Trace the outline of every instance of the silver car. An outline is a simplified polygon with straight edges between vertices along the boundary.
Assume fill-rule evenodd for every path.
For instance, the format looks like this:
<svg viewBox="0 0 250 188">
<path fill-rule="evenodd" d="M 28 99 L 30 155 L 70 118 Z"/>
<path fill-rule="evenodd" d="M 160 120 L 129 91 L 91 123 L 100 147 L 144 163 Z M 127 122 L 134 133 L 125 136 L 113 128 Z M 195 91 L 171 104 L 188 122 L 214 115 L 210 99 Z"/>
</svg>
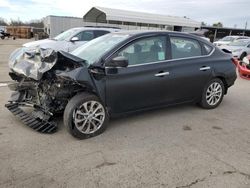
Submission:
<svg viewBox="0 0 250 188">
<path fill-rule="evenodd" d="M 243 40 L 238 40 L 227 45 L 224 45 L 219 48 L 224 49 L 225 49 L 229 51 L 233 54 L 233 56 L 242 60 L 245 57 L 250 54 L 250 39 L 241 39 Z"/>
<path fill-rule="evenodd" d="M 232 42 L 236 42 L 237 40 L 246 39 L 250 39 L 249 37 L 245 36 L 234 36 L 230 35 L 232 36 L 227 36 L 213 43 L 214 45 L 219 47 L 221 46 L 230 44 Z"/>
<path fill-rule="evenodd" d="M 35 47 L 46 48 L 44 49 L 50 48 L 55 50 L 58 51 L 62 50 L 63 51 L 70 52 L 89 41 L 93 39 L 111 32 L 115 32 L 120 30 L 121 29 L 105 28 L 101 28 L 83 27 L 79 27 L 77 28 L 73 28 L 66 31 L 60 34 L 53 38 L 46 39 L 35 41 L 29 42 L 24 44 L 23 47 Z"/>
</svg>

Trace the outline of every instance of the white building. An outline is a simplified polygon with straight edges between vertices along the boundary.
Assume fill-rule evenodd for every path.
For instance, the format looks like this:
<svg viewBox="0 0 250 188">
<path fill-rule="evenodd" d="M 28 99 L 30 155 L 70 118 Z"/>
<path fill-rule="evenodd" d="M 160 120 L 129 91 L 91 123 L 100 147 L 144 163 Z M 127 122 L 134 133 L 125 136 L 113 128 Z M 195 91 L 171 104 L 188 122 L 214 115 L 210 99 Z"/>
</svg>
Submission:
<svg viewBox="0 0 250 188">
<path fill-rule="evenodd" d="M 67 30 L 74 27 L 84 26 L 84 23 L 82 18 L 73 17 L 59 16 L 55 16 L 51 15 L 44 18 L 44 29 L 47 34 L 49 34 L 50 37 L 54 37 L 59 34 L 66 30 Z"/>
<path fill-rule="evenodd" d="M 100 7 L 92 7 L 82 18 L 72 17 L 48 16 L 44 19 L 45 31 L 52 37 L 53 37 L 62 32 L 68 29 L 73 27 L 86 26 L 97 26 L 114 27 L 118 27 L 122 29 L 129 29 L 127 30 L 136 29 L 154 29 L 163 30 L 182 31 L 186 32 L 189 31 L 193 31 L 197 28 L 200 28 L 201 23 L 188 18 L 181 17 L 156 14 L 123 10 L 115 9 Z"/>
</svg>

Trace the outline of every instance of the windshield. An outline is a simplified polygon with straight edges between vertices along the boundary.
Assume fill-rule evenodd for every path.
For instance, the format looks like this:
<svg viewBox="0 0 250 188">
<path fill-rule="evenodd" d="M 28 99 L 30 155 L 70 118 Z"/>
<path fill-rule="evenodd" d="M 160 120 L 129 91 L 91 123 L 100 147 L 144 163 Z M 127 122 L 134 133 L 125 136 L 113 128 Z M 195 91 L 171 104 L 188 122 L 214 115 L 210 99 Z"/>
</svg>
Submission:
<svg viewBox="0 0 250 188">
<path fill-rule="evenodd" d="M 59 41 L 69 40 L 69 36 L 70 37 L 80 29 L 77 28 L 73 28 L 75 29 L 70 29 L 60 34 L 53 38 L 56 40 Z"/>
<path fill-rule="evenodd" d="M 86 61 L 89 65 L 92 64 L 101 58 L 101 56 L 105 54 L 105 52 L 106 52 L 114 47 L 119 43 L 129 37 L 127 36 L 129 35 L 119 34 L 106 34 L 87 43 L 71 52 L 71 54 L 72 54 L 82 59 L 86 60 Z"/>
<path fill-rule="evenodd" d="M 232 41 L 236 38 L 233 37 L 230 37 L 228 36 L 223 38 L 219 41 Z"/>
<path fill-rule="evenodd" d="M 235 41 L 237 42 L 233 42 L 228 45 L 232 46 L 245 46 L 250 43 L 250 41 Z"/>
</svg>

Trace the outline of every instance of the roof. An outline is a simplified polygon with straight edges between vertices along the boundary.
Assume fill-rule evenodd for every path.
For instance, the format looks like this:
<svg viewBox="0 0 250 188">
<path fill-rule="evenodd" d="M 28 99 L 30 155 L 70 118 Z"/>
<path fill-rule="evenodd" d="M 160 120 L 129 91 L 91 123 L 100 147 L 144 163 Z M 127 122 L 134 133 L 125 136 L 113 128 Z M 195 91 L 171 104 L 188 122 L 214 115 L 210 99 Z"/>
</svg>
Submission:
<svg viewBox="0 0 250 188">
<path fill-rule="evenodd" d="M 189 33 L 183 32 L 170 31 L 164 30 L 121 30 L 119 31 L 111 34 L 119 34 L 117 35 L 121 34 L 124 35 L 136 36 L 140 35 L 139 36 L 143 35 L 146 36 L 153 34 L 151 35 L 158 34 L 167 34 L 169 35 L 174 34 L 175 36 L 188 37 L 186 36 L 193 38 L 201 40 L 206 43 L 210 44 L 210 42 L 207 42 L 209 41 L 203 39 L 199 36 Z"/>
<path fill-rule="evenodd" d="M 90 26 L 92 27 L 84 26 L 82 27 L 75 27 L 68 30 L 83 30 L 81 31 L 88 30 L 94 30 L 92 31 L 97 30 L 99 30 L 104 31 L 102 30 L 109 31 L 120 31 L 119 27 L 118 29 L 114 28 L 99 27 L 94 27 Z"/>
<path fill-rule="evenodd" d="M 91 22 L 96 21 L 100 18 L 104 19 L 103 21 L 108 20 L 117 21 L 128 22 L 153 24 L 170 25 L 180 26 L 193 27 L 200 27 L 201 23 L 188 18 L 173 16 L 157 14 L 148 13 L 124 10 L 117 9 L 107 8 L 97 6 L 92 8 L 84 15 L 83 20 Z"/>
<path fill-rule="evenodd" d="M 212 29 L 216 30 L 214 29 L 223 30 L 228 30 L 243 31 L 250 31 L 250 29 L 238 28 L 223 27 L 219 27 L 209 26 L 201 26 L 201 28 L 208 29 Z"/>
</svg>

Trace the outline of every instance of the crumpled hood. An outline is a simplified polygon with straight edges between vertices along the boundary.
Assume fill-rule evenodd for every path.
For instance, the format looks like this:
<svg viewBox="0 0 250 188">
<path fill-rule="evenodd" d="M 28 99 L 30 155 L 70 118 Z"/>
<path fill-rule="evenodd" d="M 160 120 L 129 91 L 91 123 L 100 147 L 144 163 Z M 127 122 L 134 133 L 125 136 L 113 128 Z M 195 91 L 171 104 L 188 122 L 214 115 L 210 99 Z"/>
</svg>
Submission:
<svg viewBox="0 0 250 188">
<path fill-rule="evenodd" d="M 56 71 L 57 69 L 64 70 L 64 68 L 66 73 L 79 67 L 86 69 L 88 68 L 88 64 L 82 59 L 67 52 L 62 51 L 58 51 L 58 52 L 52 49 L 34 48 L 19 48 L 14 51 L 10 56 L 9 61 L 9 66 L 11 71 L 32 79 L 36 80 L 40 80 L 45 72 L 49 71 L 50 70 L 55 66 L 57 66 Z M 63 61 L 60 60 L 63 59 Z"/>
<path fill-rule="evenodd" d="M 9 62 L 9 66 L 11 70 L 12 71 L 34 79 L 37 80 L 41 79 L 42 75 L 47 71 L 51 69 L 55 64 L 57 60 L 57 52 L 51 49 L 32 48 L 20 48 L 16 50 L 10 55 Z"/>
</svg>

